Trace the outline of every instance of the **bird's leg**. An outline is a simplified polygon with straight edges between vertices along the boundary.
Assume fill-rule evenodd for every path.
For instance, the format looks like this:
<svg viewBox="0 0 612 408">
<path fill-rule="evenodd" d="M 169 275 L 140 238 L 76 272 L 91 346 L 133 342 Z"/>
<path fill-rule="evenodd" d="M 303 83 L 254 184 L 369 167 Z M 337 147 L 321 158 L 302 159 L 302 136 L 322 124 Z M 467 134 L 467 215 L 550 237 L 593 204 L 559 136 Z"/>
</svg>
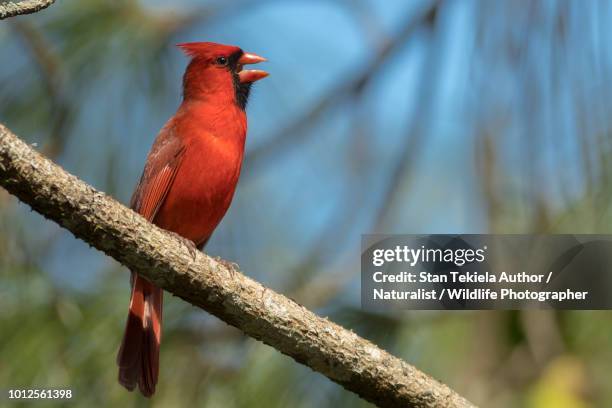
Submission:
<svg viewBox="0 0 612 408">
<path fill-rule="evenodd" d="M 195 260 L 196 256 L 198 250 L 195 243 L 191 240 L 182 236 L 171 231 L 169 231 L 174 237 L 178 238 L 181 242 L 188 250 L 192 258 L 192 260 Z"/>
<path fill-rule="evenodd" d="M 230 261 L 225 260 L 219 257 L 216 257 L 215 260 L 224 266 L 228 269 L 233 280 L 234 276 L 235 278 L 235 273 L 239 268 L 238 264 Z"/>
</svg>

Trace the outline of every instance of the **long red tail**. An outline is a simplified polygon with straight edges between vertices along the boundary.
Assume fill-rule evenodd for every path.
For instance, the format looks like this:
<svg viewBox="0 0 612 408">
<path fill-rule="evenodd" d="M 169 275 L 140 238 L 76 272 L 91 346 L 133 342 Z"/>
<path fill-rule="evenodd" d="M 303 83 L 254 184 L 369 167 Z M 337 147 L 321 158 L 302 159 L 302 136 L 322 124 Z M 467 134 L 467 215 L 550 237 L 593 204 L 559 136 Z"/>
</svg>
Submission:
<svg viewBox="0 0 612 408">
<path fill-rule="evenodd" d="M 158 379 L 159 367 L 159 354 L 161 338 L 162 314 L 163 290 L 132 272 L 133 283 L 128 316 L 124 336 L 117 357 L 117 363 L 119 367 L 119 381 L 127 390 L 132 391 L 137 383 L 141 392 L 146 398 L 154 394 Z"/>
</svg>

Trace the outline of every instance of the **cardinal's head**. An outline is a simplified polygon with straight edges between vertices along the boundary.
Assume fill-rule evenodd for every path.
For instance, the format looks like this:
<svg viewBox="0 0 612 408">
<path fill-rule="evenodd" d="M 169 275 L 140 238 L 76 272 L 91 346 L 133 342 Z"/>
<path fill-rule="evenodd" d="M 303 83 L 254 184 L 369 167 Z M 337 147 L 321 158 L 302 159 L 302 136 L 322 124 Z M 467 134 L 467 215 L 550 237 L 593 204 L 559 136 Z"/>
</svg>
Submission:
<svg viewBox="0 0 612 408">
<path fill-rule="evenodd" d="M 246 107 L 252 83 L 267 76 L 267 72 L 260 70 L 243 70 L 244 65 L 253 64 L 266 61 L 266 59 L 255 54 L 243 52 L 239 47 L 208 42 L 194 42 L 177 44 L 192 59 L 186 70 L 183 81 L 183 95 L 185 99 L 203 99 L 223 103 L 232 101 L 244 111 Z"/>
</svg>

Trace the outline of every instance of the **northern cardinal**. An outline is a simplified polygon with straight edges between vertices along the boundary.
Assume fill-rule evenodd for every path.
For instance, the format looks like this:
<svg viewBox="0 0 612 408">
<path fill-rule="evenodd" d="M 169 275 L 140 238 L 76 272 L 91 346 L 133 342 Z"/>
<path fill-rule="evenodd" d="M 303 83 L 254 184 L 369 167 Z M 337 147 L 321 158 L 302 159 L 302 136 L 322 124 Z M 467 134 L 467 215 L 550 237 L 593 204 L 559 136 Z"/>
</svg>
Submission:
<svg viewBox="0 0 612 408">
<path fill-rule="evenodd" d="M 202 249 L 230 206 L 239 177 L 243 157 L 247 126 L 245 110 L 252 83 L 267 76 L 264 70 L 242 70 L 244 65 L 267 61 L 263 57 L 242 51 L 239 47 L 205 42 L 178 44 L 191 59 L 183 78 L 183 100 L 174 116 L 169 119 L 159 133 L 149 153 L 143 173 L 131 200 L 131 208 L 153 223 L 184 238 L 193 250 Z M 131 391 L 138 385 L 142 394 L 148 398 L 154 394 L 158 379 L 162 318 L 162 290 L 132 271 L 132 285 L 128 316 L 124 335 L 117 357 L 119 369 L 119 383 Z"/>
</svg>

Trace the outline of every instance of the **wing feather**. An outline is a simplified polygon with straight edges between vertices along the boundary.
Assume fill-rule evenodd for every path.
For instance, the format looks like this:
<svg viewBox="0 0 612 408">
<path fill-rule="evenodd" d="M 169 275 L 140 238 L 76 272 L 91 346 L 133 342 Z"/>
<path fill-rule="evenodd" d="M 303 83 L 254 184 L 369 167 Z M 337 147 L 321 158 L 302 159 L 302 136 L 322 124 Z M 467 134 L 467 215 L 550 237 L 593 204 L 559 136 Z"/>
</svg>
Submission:
<svg viewBox="0 0 612 408">
<path fill-rule="evenodd" d="M 184 154 L 185 149 L 180 140 L 167 131 L 162 131 L 151 151 L 147 160 L 147 164 L 144 170 L 138 185 L 132 197 L 130 205 L 136 211 L 152 223 L 157 213 L 168 193 L 176 176 Z"/>
</svg>

